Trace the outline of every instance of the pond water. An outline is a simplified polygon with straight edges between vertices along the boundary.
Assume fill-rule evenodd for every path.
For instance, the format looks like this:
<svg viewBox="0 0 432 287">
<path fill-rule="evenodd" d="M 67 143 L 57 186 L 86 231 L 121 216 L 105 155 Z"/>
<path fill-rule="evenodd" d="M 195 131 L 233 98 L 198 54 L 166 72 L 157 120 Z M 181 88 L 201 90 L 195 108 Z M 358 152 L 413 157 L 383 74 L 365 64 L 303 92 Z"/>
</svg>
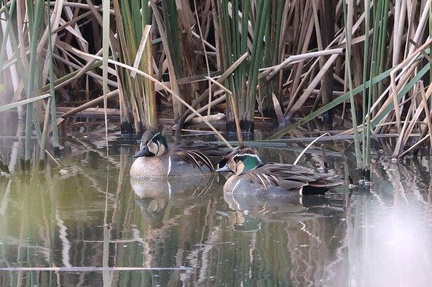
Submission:
<svg viewBox="0 0 432 287">
<path fill-rule="evenodd" d="M 432 280 L 432 216 L 430 186 L 430 158 L 408 159 L 401 163 L 396 163 L 383 159 L 374 164 L 372 172 L 373 185 L 370 191 L 348 188 L 348 184 L 331 190 L 324 196 L 294 199 L 231 197 L 223 194 L 222 187 L 225 179 L 222 175 L 184 180 L 131 182 L 128 173 L 137 146 L 129 144 L 113 144 L 108 153 L 93 139 L 74 139 L 65 142 L 66 149 L 61 160 L 62 169 L 50 164 L 46 172 L 0 177 L 0 286 L 292 286 L 428 286 Z M 315 166 L 324 160 L 345 179 L 355 174 L 354 162 L 331 148 L 310 150 L 300 163 L 309 166 Z M 258 149 L 264 160 L 292 163 L 301 151 L 299 147 L 289 146 L 283 149 Z"/>
</svg>

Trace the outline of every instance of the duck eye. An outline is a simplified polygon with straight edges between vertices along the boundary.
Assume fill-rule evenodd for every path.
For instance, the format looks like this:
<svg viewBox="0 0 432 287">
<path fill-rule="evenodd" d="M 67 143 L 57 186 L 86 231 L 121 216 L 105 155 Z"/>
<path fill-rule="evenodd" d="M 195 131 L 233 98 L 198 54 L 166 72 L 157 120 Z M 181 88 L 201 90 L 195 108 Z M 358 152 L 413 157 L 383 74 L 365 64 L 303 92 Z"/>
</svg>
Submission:
<svg viewBox="0 0 432 287">
<path fill-rule="evenodd" d="M 236 156 L 232 159 L 235 160 L 233 161 L 237 163 L 242 161 L 242 157 L 240 156 Z"/>
</svg>

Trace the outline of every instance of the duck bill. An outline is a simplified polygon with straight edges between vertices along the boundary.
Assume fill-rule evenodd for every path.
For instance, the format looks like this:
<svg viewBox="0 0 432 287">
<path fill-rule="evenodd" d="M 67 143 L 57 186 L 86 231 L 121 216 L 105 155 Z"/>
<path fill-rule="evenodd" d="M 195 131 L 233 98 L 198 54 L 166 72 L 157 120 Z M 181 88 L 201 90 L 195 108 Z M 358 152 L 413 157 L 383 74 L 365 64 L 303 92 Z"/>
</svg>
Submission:
<svg viewBox="0 0 432 287">
<path fill-rule="evenodd" d="M 216 169 L 215 171 L 218 172 L 231 172 L 231 169 L 227 166 L 229 165 L 226 165 L 221 168 Z"/>
<path fill-rule="evenodd" d="M 144 147 L 144 148 L 139 151 L 139 152 L 135 154 L 134 158 L 138 158 L 140 157 L 147 156 L 149 155 L 149 151 L 148 151 L 147 147 Z"/>
</svg>

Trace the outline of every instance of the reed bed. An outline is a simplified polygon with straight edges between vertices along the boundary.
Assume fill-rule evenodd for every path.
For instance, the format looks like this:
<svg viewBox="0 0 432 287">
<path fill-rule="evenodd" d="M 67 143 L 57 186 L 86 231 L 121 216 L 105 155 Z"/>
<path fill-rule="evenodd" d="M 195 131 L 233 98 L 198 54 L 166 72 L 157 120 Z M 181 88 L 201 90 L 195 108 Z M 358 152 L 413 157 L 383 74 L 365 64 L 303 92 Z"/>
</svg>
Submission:
<svg viewBox="0 0 432 287">
<path fill-rule="evenodd" d="M 22 157 L 25 170 L 30 169 L 31 158 L 45 163 L 46 143 L 58 151 L 58 124 L 69 121 L 75 112 L 93 106 L 118 109 L 120 115 L 118 123 L 123 133 L 139 133 L 144 129 L 156 129 L 162 113 L 169 114 L 179 130 L 196 116 L 216 131 L 206 117 L 223 112 L 227 131 L 241 130 L 244 134 L 252 134 L 257 120 L 280 127 L 269 139 L 280 139 L 311 120 L 321 124 L 315 131 L 343 130 L 342 134 L 353 134 L 359 168 L 370 167 L 370 142 L 375 136 L 394 133 L 392 157 L 399 158 L 431 146 L 430 52 L 431 0 L 345 1 L 338 0 L 272 1 L 213 0 L 121 1 L 17 1 L 2 1 L 0 8 L 1 37 L 0 64 L 0 111 L 14 109 L 24 121 L 23 133 L 16 135 L 24 138 Z M 37 137 L 37 152 L 31 150 L 33 134 Z M 69 108 L 66 113 L 57 111 L 56 107 Z"/>
</svg>

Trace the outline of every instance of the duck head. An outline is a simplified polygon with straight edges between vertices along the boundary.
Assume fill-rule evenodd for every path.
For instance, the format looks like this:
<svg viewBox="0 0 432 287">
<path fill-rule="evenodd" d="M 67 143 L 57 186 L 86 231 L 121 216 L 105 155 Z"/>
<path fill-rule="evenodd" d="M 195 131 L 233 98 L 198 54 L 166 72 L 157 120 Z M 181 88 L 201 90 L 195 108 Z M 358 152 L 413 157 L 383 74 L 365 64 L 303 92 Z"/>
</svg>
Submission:
<svg viewBox="0 0 432 287">
<path fill-rule="evenodd" d="M 168 148 L 167 142 L 165 137 L 159 132 L 153 135 L 150 131 L 148 131 L 143 134 L 142 139 L 140 146 L 140 151 L 133 157 L 137 158 L 142 157 L 147 157 L 160 156 L 167 152 Z"/>
<path fill-rule="evenodd" d="M 241 175 L 257 168 L 263 166 L 263 164 L 259 156 L 253 153 L 240 153 L 234 155 L 228 159 L 226 165 L 221 168 L 217 169 L 216 172 L 225 172 L 230 171 L 237 175 Z"/>
</svg>

